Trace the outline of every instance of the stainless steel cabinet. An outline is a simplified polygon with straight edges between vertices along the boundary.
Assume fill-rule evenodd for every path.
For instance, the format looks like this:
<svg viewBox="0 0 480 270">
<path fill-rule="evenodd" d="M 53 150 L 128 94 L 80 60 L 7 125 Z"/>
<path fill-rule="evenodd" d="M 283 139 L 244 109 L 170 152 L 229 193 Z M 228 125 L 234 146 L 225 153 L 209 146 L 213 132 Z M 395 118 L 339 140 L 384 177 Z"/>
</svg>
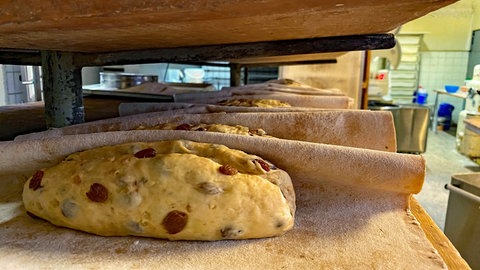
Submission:
<svg viewBox="0 0 480 270">
<path fill-rule="evenodd" d="M 427 136 L 428 132 L 430 113 L 430 107 L 411 104 L 412 105 L 399 105 L 377 106 L 368 107 L 373 110 L 381 110 L 390 111 L 393 116 L 396 133 L 397 147 L 397 152 L 418 153 L 422 153 L 426 151 Z"/>
</svg>

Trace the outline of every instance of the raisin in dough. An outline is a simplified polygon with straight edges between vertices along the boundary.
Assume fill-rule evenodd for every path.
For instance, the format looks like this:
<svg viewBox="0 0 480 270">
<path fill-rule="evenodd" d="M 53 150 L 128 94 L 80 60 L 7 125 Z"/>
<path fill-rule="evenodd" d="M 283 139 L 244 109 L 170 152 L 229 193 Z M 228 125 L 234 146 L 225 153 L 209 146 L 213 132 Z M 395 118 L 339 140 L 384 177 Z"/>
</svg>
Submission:
<svg viewBox="0 0 480 270">
<path fill-rule="evenodd" d="M 178 140 L 147 143 L 142 142 L 103 147 L 72 154 L 56 166 L 37 171 L 25 184 L 23 195 L 24 205 L 28 212 L 54 224 L 104 236 L 120 236 L 131 235 L 162 238 L 174 240 L 212 240 L 257 238 L 281 235 L 293 227 L 295 207 L 292 183 L 287 173 L 258 157 L 220 145 Z"/>
</svg>

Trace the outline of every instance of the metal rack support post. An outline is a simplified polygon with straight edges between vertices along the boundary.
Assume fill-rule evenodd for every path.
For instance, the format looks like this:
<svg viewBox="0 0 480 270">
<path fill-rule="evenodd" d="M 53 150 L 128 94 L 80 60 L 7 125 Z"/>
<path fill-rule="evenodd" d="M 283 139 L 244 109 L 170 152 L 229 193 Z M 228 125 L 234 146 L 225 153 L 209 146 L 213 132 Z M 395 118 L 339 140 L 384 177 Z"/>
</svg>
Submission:
<svg viewBox="0 0 480 270">
<path fill-rule="evenodd" d="M 48 128 L 55 127 L 61 127 L 84 122 L 84 109 L 82 95 L 82 88 L 81 67 L 74 65 L 74 54 L 69 52 L 49 51 L 41 51 L 42 62 L 43 86 L 45 105 L 45 111 L 46 123 Z"/>
</svg>

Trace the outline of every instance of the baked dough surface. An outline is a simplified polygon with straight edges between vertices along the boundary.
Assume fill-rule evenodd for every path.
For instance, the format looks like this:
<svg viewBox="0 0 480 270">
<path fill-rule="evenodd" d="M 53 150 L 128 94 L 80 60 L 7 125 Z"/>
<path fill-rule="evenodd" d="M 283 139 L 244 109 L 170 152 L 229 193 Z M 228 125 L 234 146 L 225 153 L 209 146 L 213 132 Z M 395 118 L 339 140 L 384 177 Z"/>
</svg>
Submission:
<svg viewBox="0 0 480 270">
<path fill-rule="evenodd" d="M 283 107 L 291 107 L 291 105 L 285 102 L 279 101 L 281 100 L 271 99 L 231 99 L 221 102 L 219 102 L 219 105 L 228 106 L 252 107 L 262 107 L 266 108 Z"/>
<path fill-rule="evenodd" d="M 235 134 L 240 135 L 259 136 L 263 136 L 272 137 L 265 134 L 268 134 L 262 129 L 251 129 L 247 127 L 239 125 L 213 124 L 207 124 L 203 123 L 192 125 L 184 123 L 185 124 L 169 123 L 165 123 L 152 126 L 141 125 L 135 128 L 137 130 L 182 130 L 201 131 L 222 133 Z"/>
<path fill-rule="evenodd" d="M 24 205 L 28 212 L 54 224 L 104 236 L 122 236 L 131 235 L 162 238 L 174 240 L 212 240 L 257 238 L 281 235 L 292 228 L 294 223 L 295 201 L 292 184 L 288 174 L 257 156 L 251 155 L 219 145 L 181 140 L 146 143 L 141 142 L 102 147 L 72 154 L 67 157 L 58 165 L 38 171 L 25 183 L 23 194 Z"/>
</svg>

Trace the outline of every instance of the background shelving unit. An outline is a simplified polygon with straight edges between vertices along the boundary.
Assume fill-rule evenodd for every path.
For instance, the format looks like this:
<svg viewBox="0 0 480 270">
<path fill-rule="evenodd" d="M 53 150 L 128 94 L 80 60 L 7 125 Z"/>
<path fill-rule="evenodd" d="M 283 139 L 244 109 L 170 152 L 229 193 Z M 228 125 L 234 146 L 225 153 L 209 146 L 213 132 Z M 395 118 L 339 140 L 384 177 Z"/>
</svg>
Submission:
<svg viewBox="0 0 480 270">
<path fill-rule="evenodd" d="M 422 35 L 410 34 L 400 34 L 396 36 L 397 40 L 400 45 L 402 54 L 398 68 L 390 71 L 391 95 L 394 100 L 399 103 L 411 103 L 412 101 L 414 91 L 418 88 L 421 55 L 420 57 L 420 48 L 422 39 Z"/>
</svg>

